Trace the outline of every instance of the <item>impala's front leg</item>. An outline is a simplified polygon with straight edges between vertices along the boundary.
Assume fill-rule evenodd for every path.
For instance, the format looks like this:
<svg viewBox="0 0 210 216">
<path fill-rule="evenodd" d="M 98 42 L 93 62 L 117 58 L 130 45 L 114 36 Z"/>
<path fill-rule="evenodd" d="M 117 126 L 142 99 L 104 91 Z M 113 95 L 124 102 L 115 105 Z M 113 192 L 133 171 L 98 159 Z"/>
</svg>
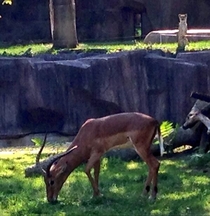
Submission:
<svg viewBox="0 0 210 216">
<path fill-rule="evenodd" d="M 148 176 L 146 180 L 142 194 L 142 196 L 144 196 L 149 195 L 147 194 L 151 191 L 150 190 L 152 179 L 152 173 L 149 167 L 149 171 Z"/>
<path fill-rule="evenodd" d="M 97 189 L 95 194 L 95 190 L 94 192 L 94 196 L 99 196 L 100 194 L 100 192 L 98 188 L 99 188 L 99 180 L 100 166 L 101 161 L 100 160 L 96 162 L 94 166 L 94 178 L 96 187 Z"/>
<path fill-rule="evenodd" d="M 98 184 L 100 168 L 100 160 L 101 154 L 95 153 L 94 155 L 93 153 L 88 161 L 87 166 L 86 164 L 85 172 L 92 186 L 93 190 L 93 197 L 101 195 L 100 194 L 100 190 L 99 192 Z M 91 174 L 91 169 L 94 168 L 94 179 Z"/>
</svg>

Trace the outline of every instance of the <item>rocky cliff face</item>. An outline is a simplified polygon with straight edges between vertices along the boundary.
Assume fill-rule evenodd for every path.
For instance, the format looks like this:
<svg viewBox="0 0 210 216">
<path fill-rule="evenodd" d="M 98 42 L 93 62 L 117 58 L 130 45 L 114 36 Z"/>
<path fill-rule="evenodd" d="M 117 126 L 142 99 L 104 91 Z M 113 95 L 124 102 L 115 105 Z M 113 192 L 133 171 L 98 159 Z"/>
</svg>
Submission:
<svg viewBox="0 0 210 216">
<path fill-rule="evenodd" d="M 166 54 L 159 50 L 154 51 L 148 50 L 137 50 L 135 51 L 122 52 L 111 54 L 96 54 L 98 55 L 68 53 L 56 55 L 42 55 L 31 58 L 23 57 L 0 57 L 0 139 L 4 138 L 19 137 L 31 133 L 39 133 L 47 131 L 52 132 L 58 132 L 62 134 L 75 135 L 82 124 L 89 118 L 93 118 L 121 112 L 137 111 L 149 114 L 160 121 L 168 120 L 182 124 L 185 117 L 194 103 L 194 99 L 190 98 L 190 92 L 195 91 L 205 93 L 209 93 L 209 67 L 210 51 L 178 54 L 176 57 L 171 54 Z"/>
</svg>

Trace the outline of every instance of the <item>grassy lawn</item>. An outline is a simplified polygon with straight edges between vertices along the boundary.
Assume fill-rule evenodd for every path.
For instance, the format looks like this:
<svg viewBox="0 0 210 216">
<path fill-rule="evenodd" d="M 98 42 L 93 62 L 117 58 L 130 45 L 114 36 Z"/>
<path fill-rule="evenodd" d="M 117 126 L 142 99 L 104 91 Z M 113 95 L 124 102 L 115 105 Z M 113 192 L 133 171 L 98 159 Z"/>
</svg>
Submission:
<svg viewBox="0 0 210 216">
<path fill-rule="evenodd" d="M 67 180 L 62 189 L 59 198 L 59 203 L 55 205 L 48 204 L 45 197 L 45 187 L 42 177 L 24 178 L 24 169 L 35 161 L 35 154 L 39 149 L 26 148 L 21 150 L 11 150 L 5 153 L 0 152 L 0 211 L 0 215 L 15 215 L 19 216 L 24 215 L 75 215 L 82 216 L 80 215 L 93 216 L 91 215 L 110 216 L 116 215 L 125 216 L 130 215 L 134 216 L 161 215 L 159 216 L 169 215 L 173 216 L 178 215 L 210 215 L 210 181 L 209 174 L 189 167 L 186 162 L 187 158 L 173 159 L 161 159 L 161 165 L 159 177 L 159 193 L 157 201 L 154 203 L 149 202 L 148 199 L 140 196 L 147 173 L 147 168 L 144 163 L 135 161 L 125 162 L 115 158 L 103 158 L 100 179 L 100 186 L 103 196 L 99 198 L 92 199 L 92 190 L 87 178 L 83 170 L 83 165 L 74 171 Z M 46 151 L 51 151 L 48 149 L 44 150 L 46 156 Z"/>
<path fill-rule="evenodd" d="M 76 49 L 73 50 L 84 50 L 86 51 L 94 49 L 106 49 L 107 53 L 114 52 L 118 52 L 124 50 L 146 49 L 160 49 L 164 51 L 165 52 L 169 52 L 176 53 L 177 43 L 161 44 L 145 44 L 141 41 L 137 41 L 133 40 L 133 41 L 118 42 L 114 42 L 92 43 L 80 43 Z M 30 47 L 32 55 L 43 53 L 47 53 L 45 52 L 56 54 L 58 50 L 56 50 L 52 49 L 52 44 L 37 44 L 19 45 L 9 46 L 1 45 L 0 43 L 0 55 L 6 55 L 4 56 L 13 55 L 20 55 L 24 54 Z M 190 42 L 188 46 L 186 46 L 186 51 L 204 50 L 209 49 L 210 49 L 210 41 L 200 41 L 198 42 Z"/>
</svg>

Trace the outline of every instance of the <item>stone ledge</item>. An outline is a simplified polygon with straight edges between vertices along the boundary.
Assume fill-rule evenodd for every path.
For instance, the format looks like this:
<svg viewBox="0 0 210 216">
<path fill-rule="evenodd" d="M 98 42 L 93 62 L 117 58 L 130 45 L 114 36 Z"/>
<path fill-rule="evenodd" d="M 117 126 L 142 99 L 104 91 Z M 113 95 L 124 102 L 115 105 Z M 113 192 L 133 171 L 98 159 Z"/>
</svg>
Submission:
<svg viewBox="0 0 210 216">
<path fill-rule="evenodd" d="M 161 30 L 153 31 L 148 34 L 147 35 L 144 40 L 144 43 L 150 44 L 159 43 L 172 43 L 177 42 L 177 35 L 178 29 L 173 29 L 175 30 Z M 187 37 L 189 41 L 201 41 L 210 40 L 210 29 L 189 29 L 187 32 Z"/>
</svg>

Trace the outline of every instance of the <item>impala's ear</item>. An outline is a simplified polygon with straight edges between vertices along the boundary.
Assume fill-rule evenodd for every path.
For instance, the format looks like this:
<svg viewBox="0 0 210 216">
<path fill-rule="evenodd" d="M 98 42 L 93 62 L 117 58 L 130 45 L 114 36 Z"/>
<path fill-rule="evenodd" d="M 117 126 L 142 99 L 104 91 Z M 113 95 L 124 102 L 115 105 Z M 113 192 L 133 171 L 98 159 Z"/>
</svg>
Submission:
<svg viewBox="0 0 210 216">
<path fill-rule="evenodd" d="M 63 166 L 60 166 L 58 172 L 56 173 L 56 177 L 57 177 L 61 174 L 66 171 L 68 164 L 68 162 L 66 162 L 61 165 Z"/>
</svg>

